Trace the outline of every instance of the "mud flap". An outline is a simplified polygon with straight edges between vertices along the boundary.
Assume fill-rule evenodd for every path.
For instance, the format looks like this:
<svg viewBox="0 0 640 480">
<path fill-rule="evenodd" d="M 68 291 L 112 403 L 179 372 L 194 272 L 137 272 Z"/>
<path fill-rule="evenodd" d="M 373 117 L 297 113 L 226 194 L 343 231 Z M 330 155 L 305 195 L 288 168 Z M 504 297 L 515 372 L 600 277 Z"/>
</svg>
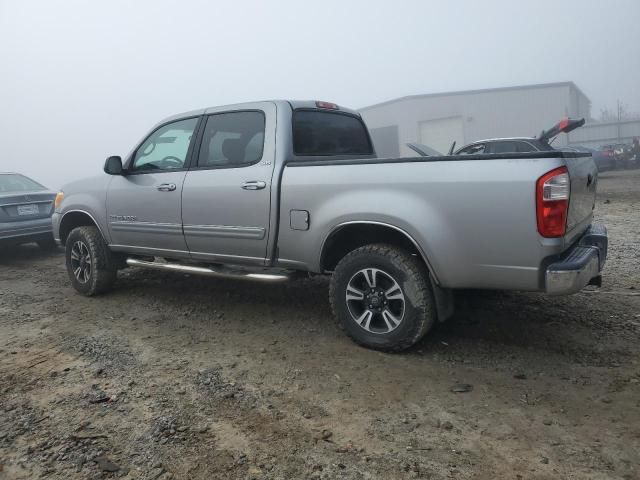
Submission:
<svg viewBox="0 0 640 480">
<path fill-rule="evenodd" d="M 436 283 L 432 275 L 429 273 L 429 277 L 431 284 L 436 306 L 437 318 L 439 322 L 444 322 L 453 316 L 455 308 L 453 290 L 440 287 Z"/>
</svg>

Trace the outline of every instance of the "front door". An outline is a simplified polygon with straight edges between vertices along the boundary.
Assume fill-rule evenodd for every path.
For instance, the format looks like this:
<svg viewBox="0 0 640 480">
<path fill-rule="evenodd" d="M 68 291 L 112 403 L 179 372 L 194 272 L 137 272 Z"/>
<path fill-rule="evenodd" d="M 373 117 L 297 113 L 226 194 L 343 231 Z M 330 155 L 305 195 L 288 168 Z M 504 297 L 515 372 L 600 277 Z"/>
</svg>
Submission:
<svg viewBox="0 0 640 480">
<path fill-rule="evenodd" d="M 214 112 L 207 117 L 198 154 L 194 160 L 184 182 L 183 201 L 183 225 L 186 242 L 194 259 L 216 262 L 221 261 L 254 264 L 263 264 L 267 255 L 267 242 L 269 230 L 271 183 L 275 153 L 275 106 L 270 103 L 258 103 L 256 108 L 238 111 Z"/>
<path fill-rule="evenodd" d="M 168 255 L 186 256 L 188 251 L 182 230 L 181 200 L 183 185 L 198 121 L 197 116 L 166 124 L 154 130 L 135 152 L 127 167 L 126 173 L 121 176 L 114 176 L 109 185 L 107 196 L 107 209 L 110 232 L 113 246 L 117 249 L 149 254 Z"/>
</svg>

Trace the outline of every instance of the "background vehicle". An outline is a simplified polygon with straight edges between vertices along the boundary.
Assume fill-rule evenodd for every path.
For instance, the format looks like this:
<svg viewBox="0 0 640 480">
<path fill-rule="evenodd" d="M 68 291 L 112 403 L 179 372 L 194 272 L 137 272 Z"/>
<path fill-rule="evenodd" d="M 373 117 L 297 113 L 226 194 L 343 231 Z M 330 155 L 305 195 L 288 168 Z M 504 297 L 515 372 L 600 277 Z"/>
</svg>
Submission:
<svg viewBox="0 0 640 480">
<path fill-rule="evenodd" d="M 618 143 L 619 144 L 610 144 L 602 145 L 599 149 L 600 155 L 610 160 L 613 164 L 612 169 L 625 169 L 633 167 L 633 159 L 632 146 L 630 145 Z"/>
<path fill-rule="evenodd" d="M 598 167 L 599 171 L 615 170 L 617 168 L 617 164 L 613 148 L 611 148 L 608 146 L 603 146 L 591 152 L 595 162 Z"/>
<path fill-rule="evenodd" d="M 464 155 L 516 153 L 524 153 L 548 151 L 555 150 L 550 144 L 556 136 L 561 133 L 568 133 L 583 125 L 586 121 L 583 119 L 576 120 L 570 119 L 565 119 L 550 129 L 542 132 L 538 137 L 524 137 L 502 138 L 489 139 L 477 141 L 467 145 L 457 150 L 454 155 Z"/>
<path fill-rule="evenodd" d="M 597 167 L 599 172 L 615 169 L 615 159 L 613 155 L 606 154 L 602 152 L 588 147 L 582 146 L 570 146 L 561 147 L 563 151 L 577 152 L 590 153 Z"/>
<path fill-rule="evenodd" d="M 616 144 L 614 147 L 614 153 L 618 167 L 624 169 L 629 169 L 634 168 L 637 163 L 633 150 L 633 146 L 630 144 Z"/>
<path fill-rule="evenodd" d="M 551 144 L 552 139 L 561 132 L 568 132 L 583 124 L 583 120 L 567 120 L 566 125 L 563 129 L 560 123 L 537 138 L 531 137 L 498 138 L 477 141 L 463 147 L 456 151 L 456 155 L 495 154 L 512 153 L 524 153 L 557 150 Z M 629 163 L 629 160 L 624 160 L 627 156 L 627 150 L 618 145 L 606 145 L 597 150 L 582 146 L 565 146 L 557 148 L 558 150 L 591 154 L 599 171 L 613 170 Z"/>
<path fill-rule="evenodd" d="M 632 155 L 631 149 L 631 145 L 630 145 L 620 143 L 613 145 L 613 151 L 618 167 L 624 169 L 629 168 L 629 163 L 631 159 Z"/>
<path fill-rule="evenodd" d="M 581 153 L 551 150 L 514 156 L 496 154 L 377 159 L 367 129 L 358 113 L 327 102 L 273 101 L 217 107 L 177 115 L 158 124 L 125 159 L 110 156 L 105 164 L 106 175 L 66 185 L 53 218 L 55 237 L 66 246 L 67 271 L 75 289 L 88 296 L 109 290 L 120 267 L 131 266 L 264 281 L 284 281 L 298 273 L 331 274 L 330 298 L 334 314 L 347 333 L 359 344 L 383 350 L 401 350 L 417 342 L 436 322 L 445 320 L 453 311 L 453 289 L 470 288 L 540 291 L 557 295 L 574 293 L 590 282 L 597 282 L 607 254 L 607 229 L 592 222 L 597 170 L 591 158 Z"/>
<path fill-rule="evenodd" d="M 442 156 L 442 153 L 426 145 L 419 143 L 407 143 L 406 145 L 412 150 L 419 154 L 421 156 Z"/>
<path fill-rule="evenodd" d="M 54 199 L 56 194 L 33 180 L 23 175 L 15 173 L 0 173 L 0 245 L 37 242 L 40 247 L 46 249 L 56 248 L 52 233 L 51 215 L 54 209 Z"/>
</svg>

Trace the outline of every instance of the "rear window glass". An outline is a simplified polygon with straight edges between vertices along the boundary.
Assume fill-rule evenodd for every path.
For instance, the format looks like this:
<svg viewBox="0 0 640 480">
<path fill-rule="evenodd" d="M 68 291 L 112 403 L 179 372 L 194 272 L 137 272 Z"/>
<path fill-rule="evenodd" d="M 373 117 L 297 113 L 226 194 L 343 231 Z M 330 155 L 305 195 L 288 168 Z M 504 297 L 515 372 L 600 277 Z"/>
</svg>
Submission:
<svg viewBox="0 0 640 480">
<path fill-rule="evenodd" d="M 352 155 L 371 155 L 373 151 L 365 125 L 359 118 L 348 114 L 333 112 L 299 110 L 295 112 L 293 120 L 293 134 L 294 154 L 301 156 L 329 156 Z"/>
<path fill-rule="evenodd" d="M 45 190 L 45 187 L 26 177 L 18 174 L 0 174 L 0 193 L 8 193 L 28 191 L 36 191 Z"/>
</svg>

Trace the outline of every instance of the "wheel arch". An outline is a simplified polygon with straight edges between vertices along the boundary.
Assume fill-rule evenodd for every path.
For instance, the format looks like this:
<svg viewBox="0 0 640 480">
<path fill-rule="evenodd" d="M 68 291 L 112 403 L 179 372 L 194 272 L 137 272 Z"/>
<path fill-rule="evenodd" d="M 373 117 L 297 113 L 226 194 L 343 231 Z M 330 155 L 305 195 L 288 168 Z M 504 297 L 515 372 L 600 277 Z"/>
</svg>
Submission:
<svg viewBox="0 0 640 480">
<path fill-rule="evenodd" d="M 427 256 L 416 240 L 407 232 L 403 229 L 394 225 L 382 222 L 374 221 L 355 220 L 341 223 L 335 226 L 325 238 L 321 246 L 320 267 L 322 271 L 332 271 L 340 260 L 350 251 L 370 243 L 385 243 L 403 248 L 408 251 L 419 256 L 428 270 L 434 282 L 439 285 L 438 279 Z"/>
<path fill-rule="evenodd" d="M 71 210 L 66 212 L 65 212 L 60 221 L 59 234 L 60 242 L 65 245 L 69 234 L 74 228 L 82 226 L 95 226 L 102 236 L 105 241 L 107 240 L 102 231 L 99 224 L 91 214 L 84 210 Z"/>
</svg>

